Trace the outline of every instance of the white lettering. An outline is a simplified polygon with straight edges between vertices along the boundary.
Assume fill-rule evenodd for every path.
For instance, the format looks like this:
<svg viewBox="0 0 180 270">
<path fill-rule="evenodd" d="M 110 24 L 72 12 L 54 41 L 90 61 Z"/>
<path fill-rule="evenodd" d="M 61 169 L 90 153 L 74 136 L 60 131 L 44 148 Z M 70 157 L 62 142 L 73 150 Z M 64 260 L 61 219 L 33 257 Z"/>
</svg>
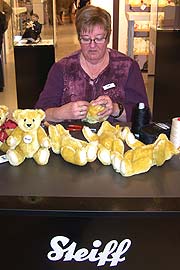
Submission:
<svg viewBox="0 0 180 270">
<path fill-rule="evenodd" d="M 56 261 L 60 260 L 64 257 L 63 261 L 70 261 L 74 259 L 75 261 L 79 262 L 83 261 L 88 260 L 91 262 L 98 262 L 96 266 L 102 266 L 106 264 L 108 262 L 110 262 L 110 266 L 115 266 L 119 263 L 125 261 L 125 256 L 123 255 L 127 252 L 131 245 L 131 240 L 129 239 L 125 239 L 119 243 L 118 242 L 117 240 L 112 240 L 108 242 L 105 246 L 103 251 L 99 252 L 99 248 L 101 247 L 102 243 L 100 240 L 95 240 L 92 244 L 94 248 L 93 248 L 89 251 L 88 249 L 84 248 L 82 248 L 78 250 L 76 249 L 77 245 L 77 243 L 73 242 L 70 244 L 70 239 L 66 237 L 62 236 L 57 236 L 51 239 L 50 246 L 52 247 L 52 251 L 50 251 L 47 255 L 48 259 L 52 261 Z"/>
</svg>

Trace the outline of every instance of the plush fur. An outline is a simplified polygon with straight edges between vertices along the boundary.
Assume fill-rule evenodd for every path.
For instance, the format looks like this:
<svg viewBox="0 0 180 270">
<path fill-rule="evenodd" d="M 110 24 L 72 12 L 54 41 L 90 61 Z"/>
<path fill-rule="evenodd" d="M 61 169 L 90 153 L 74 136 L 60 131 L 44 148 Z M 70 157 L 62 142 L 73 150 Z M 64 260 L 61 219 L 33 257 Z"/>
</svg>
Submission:
<svg viewBox="0 0 180 270">
<path fill-rule="evenodd" d="M 82 120 L 92 124 L 105 121 L 108 117 L 107 117 L 100 119 L 98 115 L 98 113 L 104 110 L 104 106 L 100 105 L 97 105 L 95 106 L 90 103 L 89 108 L 88 106 L 88 111 L 85 119 Z"/>
<path fill-rule="evenodd" d="M 40 126 L 42 121 L 45 117 L 45 113 L 43 110 L 23 109 L 25 110 L 18 109 L 13 112 L 13 117 L 16 122 L 18 126 L 16 127 L 8 138 L 7 143 L 10 148 L 6 154 L 9 161 L 11 165 L 16 166 L 20 165 L 26 158 L 32 158 L 40 165 L 44 165 L 48 163 L 49 158 L 50 154 L 49 150 L 50 146 L 50 141 L 44 129 Z"/>
<path fill-rule="evenodd" d="M 64 160 L 75 165 L 82 166 L 83 166 L 89 162 L 93 162 L 97 157 L 97 143 L 95 142 L 89 143 L 85 141 L 77 139 L 71 136 L 68 130 L 67 130 L 60 124 L 55 125 L 57 126 L 50 125 L 48 129 L 49 131 L 49 135 L 51 140 L 51 144 L 53 152 L 57 154 L 60 154 Z"/>
<path fill-rule="evenodd" d="M 171 158 L 174 154 L 179 154 L 179 150 L 176 149 L 174 145 L 170 142 L 165 134 L 160 134 L 156 141 L 152 144 L 146 145 L 141 142 L 135 138 L 128 127 L 120 127 L 118 124 L 116 127 L 112 126 L 109 122 L 104 121 L 96 135 L 87 127 L 83 127 L 82 131 L 85 137 L 89 141 L 98 141 L 98 159 L 105 165 L 112 165 L 115 171 L 126 177 L 146 172 L 154 165 L 159 166 L 163 165 L 165 161 Z M 125 146 L 130 149 L 125 152 Z"/>
</svg>

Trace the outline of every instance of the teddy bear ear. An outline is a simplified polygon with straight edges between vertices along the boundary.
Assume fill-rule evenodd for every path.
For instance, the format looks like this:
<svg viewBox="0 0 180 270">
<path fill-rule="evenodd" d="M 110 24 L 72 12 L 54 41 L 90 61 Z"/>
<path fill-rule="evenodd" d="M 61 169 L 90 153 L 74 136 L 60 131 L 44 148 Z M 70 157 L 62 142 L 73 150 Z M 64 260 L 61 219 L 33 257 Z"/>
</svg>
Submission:
<svg viewBox="0 0 180 270">
<path fill-rule="evenodd" d="M 5 113 L 9 112 L 8 111 L 8 107 L 4 105 L 0 105 L 0 110 L 1 108 L 4 112 Z"/>
<path fill-rule="evenodd" d="M 21 115 L 22 109 L 18 109 L 14 111 L 13 114 L 13 118 L 17 121 L 19 117 L 20 113 Z"/>
<path fill-rule="evenodd" d="M 45 117 L 45 112 L 41 109 L 39 109 L 37 110 L 39 115 L 40 115 L 41 120 L 43 120 Z"/>
</svg>

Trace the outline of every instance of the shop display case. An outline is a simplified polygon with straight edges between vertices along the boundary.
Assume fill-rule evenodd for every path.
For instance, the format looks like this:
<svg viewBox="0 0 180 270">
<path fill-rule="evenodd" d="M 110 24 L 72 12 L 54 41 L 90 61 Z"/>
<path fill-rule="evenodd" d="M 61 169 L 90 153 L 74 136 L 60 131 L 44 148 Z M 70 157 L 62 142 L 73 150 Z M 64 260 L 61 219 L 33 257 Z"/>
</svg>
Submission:
<svg viewBox="0 0 180 270">
<path fill-rule="evenodd" d="M 18 108 L 33 108 L 42 90 L 50 68 L 55 61 L 55 49 L 56 41 L 55 36 L 56 30 L 55 15 L 53 17 L 55 5 L 54 1 L 41 1 L 36 0 L 26 1 L 14 0 L 13 5 L 13 32 L 13 37 L 14 53 L 16 77 Z M 34 20 L 33 14 L 37 14 L 36 23 Z M 48 6 L 50 3 L 51 7 Z"/>
<path fill-rule="evenodd" d="M 151 7 L 150 30 L 150 45 L 149 60 L 148 75 L 154 75 L 154 81 L 153 116 L 154 121 L 170 120 L 174 117 L 179 116 L 180 112 L 179 107 L 179 100 L 180 96 L 179 91 L 179 74 L 180 52 L 180 3 L 173 1 L 152 1 Z"/>
<path fill-rule="evenodd" d="M 128 55 L 136 60 L 139 64 L 141 70 L 146 70 L 147 68 L 147 61 L 149 50 L 149 32 L 150 10 L 150 1 L 129 0 L 126 3 L 126 15 L 128 22 L 128 32 L 127 53 Z"/>
</svg>

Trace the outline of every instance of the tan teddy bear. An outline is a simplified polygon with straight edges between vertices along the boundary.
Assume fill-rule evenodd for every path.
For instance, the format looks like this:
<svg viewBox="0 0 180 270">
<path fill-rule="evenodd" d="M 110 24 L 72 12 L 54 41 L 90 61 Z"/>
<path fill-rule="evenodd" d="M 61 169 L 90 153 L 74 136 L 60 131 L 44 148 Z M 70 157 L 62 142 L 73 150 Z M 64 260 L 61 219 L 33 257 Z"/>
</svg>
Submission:
<svg viewBox="0 0 180 270">
<path fill-rule="evenodd" d="M 89 143 L 85 141 L 72 137 L 68 130 L 67 130 L 60 124 L 58 124 L 54 126 L 53 125 L 49 125 L 48 132 L 49 130 L 49 136 L 51 140 L 51 146 L 54 153 L 59 154 L 61 155 L 64 160 L 75 165 L 82 166 L 83 166 L 89 162 L 93 162 L 97 157 L 97 142 L 93 142 Z"/>
<path fill-rule="evenodd" d="M 9 111 L 8 107 L 4 105 L 0 105 L 0 150 L 4 152 L 6 152 L 8 149 L 8 145 L 7 147 L 6 141 L 8 137 L 16 126 L 18 125 L 13 121 L 9 119 L 8 120 Z"/>
<path fill-rule="evenodd" d="M 97 142 L 98 144 L 98 152 L 97 154 L 99 159 L 103 165 L 110 165 L 111 163 L 111 151 L 116 151 L 120 152 L 123 156 L 124 152 L 124 144 L 121 138 L 121 129 L 119 125 L 113 126 L 107 121 L 104 121 L 101 126 L 97 133 L 92 132 L 90 128 L 86 126 L 83 127 L 82 131 L 84 136 L 87 140 L 89 142 Z"/>
<path fill-rule="evenodd" d="M 92 124 L 105 121 L 108 117 L 108 116 L 101 119 L 99 118 L 98 113 L 104 110 L 105 107 L 102 105 L 92 105 L 92 103 L 89 104 L 89 105 L 87 114 L 85 119 L 81 120 Z"/>
<path fill-rule="evenodd" d="M 169 159 L 174 155 L 180 153 L 168 139 L 165 134 L 160 134 L 156 141 L 152 144 L 146 145 L 139 141 L 135 137 L 128 127 L 120 127 L 119 125 L 113 126 L 107 121 L 104 121 L 101 126 L 96 135 L 87 127 L 83 127 L 82 131 L 85 137 L 89 142 L 96 141 L 98 142 L 98 158 L 102 164 L 107 165 L 112 165 L 115 171 L 126 177 L 146 172 L 154 165 L 159 166 L 163 165 L 164 162 Z"/>
<path fill-rule="evenodd" d="M 124 156 L 118 154 L 117 152 L 111 153 L 111 157 L 112 165 L 115 170 L 115 171 L 120 173 L 124 176 L 130 176 L 146 172 L 154 165 L 159 166 L 163 165 L 165 161 L 171 159 L 173 155 L 179 154 L 179 152 L 172 143 L 173 142 L 170 142 L 165 134 L 160 134 L 156 140 L 153 144 L 139 146 L 139 147 L 129 150 L 124 154 Z"/>
<path fill-rule="evenodd" d="M 50 145 L 50 141 L 44 129 L 40 126 L 41 122 L 45 117 L 45 113 L 42 109 L 36 110 L 26 109 L 22 110 L 18 109 L 13 112 L 13 117 L 18 125 L 7 139 L 7 143 L 10 148 L 6 154 L 9 161 L 11 165 L 16 166 L 20 165 L 26 158 L 33 158 L 39 165 L 43 165 L 47 164 L 49 159 L 50 153 L 49 149 Z"/>
</svg>

